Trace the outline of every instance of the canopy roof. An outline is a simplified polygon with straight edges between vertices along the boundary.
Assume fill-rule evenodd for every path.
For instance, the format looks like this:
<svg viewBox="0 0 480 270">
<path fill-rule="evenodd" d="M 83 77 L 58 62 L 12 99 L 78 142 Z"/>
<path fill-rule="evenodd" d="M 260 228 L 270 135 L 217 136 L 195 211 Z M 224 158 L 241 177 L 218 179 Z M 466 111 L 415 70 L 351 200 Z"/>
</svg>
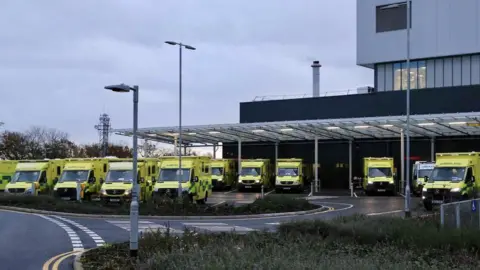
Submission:
<svg viewBox="0 0 480 270">
<path fill-rule="evenodd" d="M 406 128 L 406 116 L 390 116 L 384 117 L 354 118 L 290 121 L 254 123 L 226 124 L 200 125 L 182 126 L 182 140 L 185 145 L 214 145 L 222 142 L 226 143 L 239 141 L 246 142 L 271 142 L 312 140 L 316 138 L 320 140 L 344 140 L 390 138 L 399 137 L 401 130 Z M 480 135 L 480 112 L 473 113 L 414 115 L 410 116 L 410 136 L 415 137 L 467 136 Z M 173 144 L 179 135 L 179 126 L 155 127 L 138 129 L 138 138 Z M 119 135 L 132 136 L 132 129 L 116 129 L 112 131 Z"/>
</svg>

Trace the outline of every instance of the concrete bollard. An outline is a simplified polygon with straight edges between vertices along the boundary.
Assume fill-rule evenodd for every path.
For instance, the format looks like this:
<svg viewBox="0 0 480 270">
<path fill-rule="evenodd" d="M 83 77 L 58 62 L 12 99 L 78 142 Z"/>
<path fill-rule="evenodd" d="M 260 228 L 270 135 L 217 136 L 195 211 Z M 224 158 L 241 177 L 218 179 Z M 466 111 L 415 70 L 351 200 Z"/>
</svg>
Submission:
<svg viewBox="0 0 480 270">
<path fill-rule="evenodd" d="M 263 200 L 264 196 L 264 187 L 262 184 L 261 189 L 261 197 Z"/>
<path fill-rule="evenodd" d="M 76 190 L 76 200 L 79 201 L 81 200 L 81 185 L 78 181 L 77 183 Z"/>
</svg>

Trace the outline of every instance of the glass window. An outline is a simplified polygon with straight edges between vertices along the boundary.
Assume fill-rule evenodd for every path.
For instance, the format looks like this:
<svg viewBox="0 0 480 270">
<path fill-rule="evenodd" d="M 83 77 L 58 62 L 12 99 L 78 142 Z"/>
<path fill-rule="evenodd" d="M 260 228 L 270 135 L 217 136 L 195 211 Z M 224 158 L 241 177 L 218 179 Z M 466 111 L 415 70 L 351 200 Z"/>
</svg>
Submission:
<svg viewBox="0 0 480 270">
<path fill-rule="evenodd" d="M 407 1 L 398 3 L 379 6 L 376 7 L 376 32 L 378 33 L 398 30 L 407 29 Z M 410 4 L 410 16 L 412 9 Z M 411 15 L 410 17 L 410 25 L 411 23 Z"/>
<path fill-rule="evenodd" d="M 420 89 L 426 88 L 426 84 L 427 80 L 426 75 L 427 77 L 426 70 L 426 62 L 424 61 L 419 61 L 418 63 L 417 82 L 417 88 Z"/>
<path fill-rule="evenodd" d="M 401 90 L 402 88 L 402 83 L 401 85 L 402 80 L 401 73 L 402 75 L 401 64 L 399 63 L 395 63 L 394 66 L 394 90 Z"/>
<path fill-rule="evenodd" d="M 410 62 L 410 88 L 413 89 L 417 89 L 418 73 L 418 62 L 414 61 L 415 62 Z M 408 81 L 408 78 L 407 79 Z"/>
<path fill-rule="evenodd" d="M 401 63 L 401 84 L 402 84 L 401 88 L 402 90 L 406 90 L 407 88 L 407 75 L 406 62 L 402 62 L 404 63 Z"/>
</svg>

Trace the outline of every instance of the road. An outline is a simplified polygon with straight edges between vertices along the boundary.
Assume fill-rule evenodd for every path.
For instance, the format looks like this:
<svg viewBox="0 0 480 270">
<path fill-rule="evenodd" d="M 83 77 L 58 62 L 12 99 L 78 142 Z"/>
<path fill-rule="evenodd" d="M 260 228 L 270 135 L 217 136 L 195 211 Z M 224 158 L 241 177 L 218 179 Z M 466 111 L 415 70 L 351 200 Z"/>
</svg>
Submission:
<svg viewBox="0 0 480 270">
<path fill-rule="evenodd" d="M 128 219 L 109 219 L 79 218 L 56 216 L 47 216 L 0 211 L 0 251 L 0 258 L 2 262 L 2 269 L 54 269 L 72 269 L 74 253 L 69 252 L 97 247 L 107 243 L 112 243 L 128 241 L 130 228 Z M 403 197 L 361 197 L 357 198 L 343 197 L 321 197 L 311 202 L 333 208 L 331 211 L 316 214 L 297 216 L 245 219 L 231 219 L 199 220 L 174 220 L 143 218 L 139 221 L 139 231 L 156 230 L 167 231 L 176 234 L 181 234 L 187 229 L 210 233 L 234 231 L 238 233 L 245 233 L 257 230 L 273 230 L 282 222 L 309 219 L 330 219 L 342 215 L 350 215 L 356 213 L 375 215 L 380 214 L 398 214 L 403 208 Z M 240 194 L 233 192 L 229 193 L 218 193 L 216 197 L 212 197 L 211 203 L 218 203 L 240 198 L 240 203 L 247 203 L 256 197 L 255 193 Z M 55 259 L 50 259 L 61 254 Z"/>
</svg>

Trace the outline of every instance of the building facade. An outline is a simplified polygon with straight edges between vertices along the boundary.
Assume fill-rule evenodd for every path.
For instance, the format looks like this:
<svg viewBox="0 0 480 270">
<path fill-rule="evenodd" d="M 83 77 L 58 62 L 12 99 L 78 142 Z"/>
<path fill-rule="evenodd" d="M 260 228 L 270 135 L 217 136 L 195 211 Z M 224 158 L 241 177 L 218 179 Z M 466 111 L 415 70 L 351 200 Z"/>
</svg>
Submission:
<svg viewBox="0 0 480 270">
<path fill-rule="evenodd" d="M 375 90 L 380 91 L 405 90 L 407 86 L 409 68 L 411 81 L 410 85 L 411 89 L 442 88 L 446 87 L 451 88 L 463 86 L 480 86 L 480 1 L 474 0 L 451 1 L 447 0 L 412 0 L 410 8 L 411 19 L 410 34 L 410 68 L 406 67 L 407 47 L 407 8 L 406 1 L 392 0 L 357 0 L 357 64 L 363 66 L 375 69 Z"/>
<path fill-rule="evenodd" d="M 411 0 L 411 30 L 410 35 L 411 115 L 480 112 L 480 65 L 480 0 Z M 324 119 L 337 119 L 405 115 L 406 92 L 397 90 L 405 90 L 407 86 L 406 52 L 407 48 L 407 10 L 405 1 L 393 0 L 357 0 L 357 64 L 375 70 L 375 90 L 369 93 L 334 96 L 246 102 L 240 103 L 240 123 L 248 123 Z M 348 142 L 327 141 L 320 142 L 319 149 L 320 174 L 325 188 L 346 188 L 348 184 L 348 169 L 344 166 L 348 161 Z M 356 140 L 353 152 L 353 173 L 358 176 L 362 171 L 362 158 L 369 156 L 394 156 L 396 168 L 400 168 L 400 138 L 370 140 Z M 480 151 L 480 139 L 475 136 L 435 138 L 434 146 L 436 152 Z M 300 157 L 311 163 L 314 158 L 312 140 L 301 143 L 280 142 L 278 155 L 283 158 Z M 411 151 L 412 159 L 431 160 L 431 138 L 413 138 L 411 142 Z M 242 154 L 246 158 L 273 157 L 273 145 L 244 144 Z M 236 157 L 238 146 L 226 144 L 223 153 L 228 157 Z"/>
</svg>

